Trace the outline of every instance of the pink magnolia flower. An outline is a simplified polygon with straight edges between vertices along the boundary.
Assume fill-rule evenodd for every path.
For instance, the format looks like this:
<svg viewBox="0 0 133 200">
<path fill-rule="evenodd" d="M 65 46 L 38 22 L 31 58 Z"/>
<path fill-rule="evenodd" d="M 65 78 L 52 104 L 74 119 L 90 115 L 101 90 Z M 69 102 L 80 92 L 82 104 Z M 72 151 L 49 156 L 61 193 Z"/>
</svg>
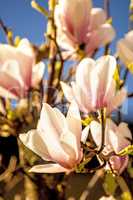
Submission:
<svg viewBox="0 0 133 200">
<path fill-rule="evenodd" d="M 133 31 L 131 31 L 129 32 L 125 35 L 125 38 L 119 40 L 117 44 L 117 52 L 121 60 L 129 70 L 133 73 L 133 66 L 129 64 L 133 64 Z"/>
<path fill-rule="evenodd" d="M 82 150 L 80 146 L 81 134 L 81 121 L 79 111 L 76 103 L 73 102 L 70 106 L 66 118 L 64 116 L 57 108 L 51 108 L 48 104 L 44 103 L 43 106 L 41 113 L 40 119 L 37 128 L 37 130 L 32 130 L 30 131 L 26 134 L 21 134 L 20 137 L 21 141 L 29 148 L 45 160 L 48 161 L 52 161 L 56 163 L 52 163 L 48 164 L 34 166 L 30 171 L 33 172 L 48 173 L 67 172 L 73 170 L 76 165 L 77 164 L 81 161 L 82 157 Z"/>
<path fill-rule="evenodd" d="M 34 87 L 39 83 L 43 76 L 45 65 L 41 62 L 35 65 L 35 55 L 31 46 L 28 40 L 26 39 L 22 39 L 17 48 L 14 47 L 10 45 L 4 44 L 0 44 L 0 96 L 2 96 L 8 98 L 22 98 L 26 96 L 28 91 L 30 87 Z"/>
<path fill-rule="evenodd" d="M 59 0 L 57 6 L 56 4 L 55 13 L 55 23 L 57 27 L 57 39 L 58 43 L 62 49 L 66 50 L 70 55 L 74 53 L 78 48 L 84 51 L 87 56 L 91 56 L 98 47 L 103 46 L 108 43 L 112 41 L 115 35 L 115 32 L 113 28 L 110 24 L 106 23 L 106 15 L 103 9 L 99 8 L 92 8 L 92 1 L 90 0 Z"/>
<path fill-rule="evenodd" d="M 109 158 L 109 161 L 111 166 L 113 170 L 119 174 L 121 174 L 127 166 L 128 162 L 128 156 L 123 156 L 121 157 L 117 155 L 114 155 L 117 154 L 123 149 L 129 145 L 130 145 L 130 140 L 132 139 L 132 135 L 126 123 L 120 123 L 118 127 L 111 119 L 107 119 L 106 121 L 105 136 L 105 146 L 102 153 L 105 155 L 107 155 L 112 152 L 116 153 L 113 155 Z M 82 142 L 85 143 L 89 133 L 89 128 L 91 131 L 91 133 L 94 141 L 98 148 L 99 147 L 100 149 L 101 143 L 102 134 L 101 129 L 101 125 L 99 122 L 93 121 L 90 125 L 85 128 L 82 133 Z M 109 165 L 106 165 L 106 169 L 109 169 Z"/>
<path fill-rule="evenodd" d="M 66 84 L 67 83 L 61 82 L 61 85 L 65 96 L 70 103 L 73 99 L 75 99 L 79 106 L 80 110 L 84 112 L 84 113 L 88 113 L 104 107 L 108 108 L 107 109 L 107 113 L 111 112 L 119 106 L 125 100 L 127 93 L 125 89 L 123 87 L 120 91 L 116 92 L 116 83 L 112 76 L 114 75 L 116 68 L 116 62 L 115 57 L 107 55 L 109 56 L 104 56 L 95 61 L 93 59 L 87 58 L 83 59 L 80 63 L 77 68 L 75 80 L 71 83 L 71 87 Z"/>
</svg>

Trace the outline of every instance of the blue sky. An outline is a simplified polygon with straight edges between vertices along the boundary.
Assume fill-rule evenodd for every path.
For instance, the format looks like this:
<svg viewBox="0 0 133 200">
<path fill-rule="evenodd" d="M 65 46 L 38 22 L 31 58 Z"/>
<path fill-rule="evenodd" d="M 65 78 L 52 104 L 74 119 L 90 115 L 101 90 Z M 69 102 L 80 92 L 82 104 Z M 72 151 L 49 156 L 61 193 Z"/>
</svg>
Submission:
<svg viewBox="0 0 133 200">
<path fill-rule="evenodd" d="M 43 35 L 46 28 L 46 21 L 44 17 L 33 9 L 32 9 L 30 4 L 31 0 L 0 0 L 0 17 L 5 23 L 8 27 L 12 28 L 13 31 L 15 36 L 18 35 L 23 38 L 23 37 L 27 37 L 30 41 L 37 44 L 41 44 L 44 40 L 44 36 Z M 115 50 L 116 41 L 120 38 L 124 36 L 124 35 L 128 30 L 128 14 L 129 0 L 110 0 L 110 6 L 111 14 L 113 18 L 113 24 L 116 30 L 117 36 L 113 43 L 112 48 L 113 53 Z M 133 115 L 133 103 L 128 101 L 125 105 L 125 108 L 129 108 L 126 115 L 129 119 L 133 121 L 132 117 Z M 130 74 L 128 81 L 127 86 L 130 91 L 133 91 L 133 78 Z M 95 7 L 103 7 L 103 0 L 93 0 L 93 3 Z M 37 2 L 43 6 L 47 7 L 47 4 L 48 0 L 36 0 Z M 5 41 L 3 32 L 0 29 L 0 42 L 4 42 Z"/>
</svg>

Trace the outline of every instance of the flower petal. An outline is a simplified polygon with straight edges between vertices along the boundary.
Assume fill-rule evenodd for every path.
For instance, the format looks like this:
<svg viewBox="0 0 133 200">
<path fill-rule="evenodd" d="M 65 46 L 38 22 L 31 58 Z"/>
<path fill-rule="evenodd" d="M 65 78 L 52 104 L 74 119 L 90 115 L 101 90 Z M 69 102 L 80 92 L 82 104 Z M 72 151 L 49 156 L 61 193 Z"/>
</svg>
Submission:
<svg viewBox="0 0 133 200">
<path fill-rule="evenodd" d="M 71 137 L 73 141 L 73 147 L 75 151 L 76 155 L 76 159 L 78 159 L 80 154 L 80 148 L 81 132 L 81 120 L 79 110 L 77 104 L 73 101 L 70 106 L 68 111 L 66 119 L 67 119 L 67 122 L 69 129 L 73 135 L 73 137 Z"/>
<path fill-rule="evenodd" d="M 51 158 L 49 154 L 46 146 L 39 133 L 37 130 L 32 130 L 30 131 L 26 134 L 20 134 L 19 136 L 20 140 L 24 143 L 23 144 L 33 151 L 43 159 L 46 160 L 51 160 Z"/>
<path fill-rule="evenodd" d="M 107 108 L 107 112 L 108 114 L 112 112 L 112 111 L 116 109 L 121 105 L 122 105 L 122 104 L 126 98 L 127 96 L 127 92 L 125 88 L 123 88 L 117 92 L 116 96 L 113 96 L 115 97 L 111 100 L 110 101 L 108 104 Z"/>
<path fill-rule="evenodd" d="M 109 24 L 104 24 L 100 26 L 98 30 L 97 28 L 97 33 L 99 36 L 99 44 L 103 46 L 111 42 L 115 37 L 115 31 L 113 27 Z"/>
<path fill-rule="evenodd" d="M 57 164 L 45 164 L 43 165 L 37 165 L 33 167 L 29 170 L 29 172 L 42 173 L 56 173 L 67 172 L 69 171 L 65 168 L 64 168 L 61 166 Z"/>
<path fill-rule="evenodd" d="M 91 11 L 91 27 L 92 29 L 96 29 L 101 25 L 105 23 L 106 19 L 106 14 L 104 10 L 100 8 L 92 8 Z"/>
<path fill-rule="evenodd" d="M 104 98 L 108 92 L 111 86 L 111 85 L 113 78 L 114 73 L 116 68 L 116 60 L 113 56 L 107 55 L 108 56 L 103 56 L 99 58 L 96 62 L 97 66 L 96 70 L 94 72 L 98 74 L 99 78 L 98 90 L 97 93 L 98 91 L 97 97 L 97 101 L 98 107 L 104 106 L 103 104 L 107 102 L 104 102 Z M 101 73 L 102 75 L 102 80 L 101 77 Z"/>
<path fill-rule="evenodd" d="M 54 162 L 57 162 L 64 167 L 69 168 L 71 164 L 71 162 L 69 166 L 69 155 L 66 153 L 61 145 L 60 140 L 61 133 L 63 132 L 63 128 L 61 123 L 60 125 L 60 121 L 59 121 L 55 112 L 48 104 L 44 103 L 43 106 L 41 113 L 40 120 L 38 126 L 38 130 L 40 130 L 40 133 L 43 140 L 44 140 L 47 147 L 48 151 Z"/>
<path fill-rule="evenodd" d="M 70 103 L 74 98 L 72 88 L 70 86 L 63 82 L 60 82 L 61 86 L 61 87 L 66 98 Z"/>
<path fill-rule="evenodd" d="M 45 65 L 43 62 L 39 62 L 38 64 L 34 65 L 33 69 L 32 70 L 32 87 L 35 87 L 39 84 L 43 77 L 46 66 Z"/>
</svg>

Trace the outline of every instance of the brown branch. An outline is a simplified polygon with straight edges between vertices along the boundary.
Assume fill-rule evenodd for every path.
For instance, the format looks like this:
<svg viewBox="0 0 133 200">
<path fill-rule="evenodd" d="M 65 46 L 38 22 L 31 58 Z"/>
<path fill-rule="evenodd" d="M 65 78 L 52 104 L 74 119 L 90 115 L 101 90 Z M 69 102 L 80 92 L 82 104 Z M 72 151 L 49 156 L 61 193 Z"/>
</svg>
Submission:
<svg viewBox="0 0 133 200">
<path fill-rule="evenodd" d="M 7 27 L 2 20 L 1 18 L 0 20 L 0 26 L 5 34 L 6 36 L 7 42 L 11 45 L 13 45 L 14 44 L 12 36 L 12 31 L 8 28 Z"/>
</svg>

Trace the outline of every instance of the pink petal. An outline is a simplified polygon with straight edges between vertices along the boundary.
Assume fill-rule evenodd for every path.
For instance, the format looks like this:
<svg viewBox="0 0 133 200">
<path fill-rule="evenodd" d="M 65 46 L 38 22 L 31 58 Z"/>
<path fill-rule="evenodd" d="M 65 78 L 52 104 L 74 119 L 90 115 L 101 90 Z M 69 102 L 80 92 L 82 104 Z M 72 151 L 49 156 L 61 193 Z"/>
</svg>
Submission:
<svg viewBox="0 0 133 200">
<path fill-rule="evenodd" d="M 98 30 L 97 28 L 97 33 L 99 36 L 99 42 L 100 40 L 99 44 L 103 46 L 111 42 L 115 37 L 115 31 L 113 27 L 109 24 L 103 24 L 102 26 L 101 24 L 101 28 L 100 26 Z"/>
<path fill-rule="evenodd" d="M 95 68 L 95 61 L 93 59 L 89 58 L 86 58 L 82 60 L 79 64 L 76 71 L 76 84 L 79 84 L 82 89 L 83 89 L 87 94 L 91 86 L 90 85 L 90 80 L 91 82 L 90 78 L 92 70 Z"/>
<path fill-rule="evenodd" d="M 100 27 L 100 25 L 104 24 L 106 20 L 106 14 L 104 10 L 100 8 L 92 8 L 91 11 L 91 27 L 92 29 L 96 29 Z"/>
<path fill-rule="evenodd" d="M 122 39 L 117 43 L 117 52 L 121 60 L 125 65 L 126 66 L 128 67 L 128 63 L 129 64 L 133 62 L 133 53 L 132 49 L 129 48 L 129 43 L 126 42 L 126 40 Z"/>
<path fill-rule="evenodd" d="M 10 60 L 16 60 L 18 62 L 20 69 L 21 75 L 26 86 L 29 87 L 31 83 L 31 78 L 32 66 L 34 62 L 34 58 L 25 54 L 21 51 L 16 48 L 9 45 L 3 44 L 1 44 L 0 47 L 0 63 L 3 64 L 7 61 Z"/>
<path fill-rule="evenodd" d="M 38 130 L 40 130 L 41 136 L 43 140 L 44 140 L 47 147 L 49 153 L 52 158 L 53 161 L 58 163 L 63 166 L 70 169 L 71 163 L 69 163 L 69 156 L 64 150 L 60 142 L 60 138 L 62 131 L 63 133 L 62 125 L 58 119 L 54 110 L 48 104 L 44 103 L 43 106 L 41 113 L 40 122 L 39 120 Z"/>
<path fill-rule="evenodd" d="M 116 97 L 115 95 L 113 99 L 112 97 L 112 101 L 111 99 L 110 102 L 108 104 L 107 108 L 107 112 L 108 114 L 112 112 L 114 110 L 118 108 L 119 109 L 118 107 L 121 105 L 122 105 L 122 104 L 125 100 L 127 96 L 127 92 L 126 89 L 123 88 L 117 92 Z"/>
<path fill-rule="evenodd" d="M 90 100 L 91 102 L 91 97 L 89 97 L 89 94 L 85 94 L 85 93 L 81 87 L 77 84 L 74 82 L 71 83 L 72 86 L 73 94 L 77 103 L 78 103 L 79 109 L 83 112 L 87 113 L 92 110 L 94 109 L 91 107 L 91 103 Z"/>
<path fill-rule="evenodd" d="M 85 0 L 80 0 L 77 2 L 76 0 L 72 0 L 71 3 L 69 1 L 65 0 L 61 0 L 59 1 L 60 9 L 61 9 L 64 16 L 64 22 L 66 26 L 68 32 L 72 34 L 71 35 L 75 37 L 80 42 L 78 43 L 83 42 L 83 38 L 85 37 L 85 34 L 87 31 L 89 23 L 90 12 L 91 8 L 91 1 Z"/>
<path fill-rule="evenodd" d="M 7 74 L 5 73 L 0 73 L 0 82 L 1 88 L 4 88 L 2 89 L 7 90 L 6 94 L 4 94 L 6 93 L 2 94 L 2 96 L 7 94 L 9 95 L 10 93 L 14 95 L 16 97 L 23 97 L 24 95 L 24 91 L 21 87 L 18 81 L 13 78 Z M 3 96 L 6 97 L 7 99 L 7 96 Z"/>
<path fill-rule="evenodd" d="M 67 114 L 67 121 L 69 129 L 73 135 L 71 136 L 73 139 L 73 145 L 72 147 L 74 148 L 76 155 L 76 159 L 78 159 L 80 154 L 80 148 L 81 132 L 81 120 L 79 110 L 77 104 L 73 101 L 70 106 Z"/>
<path fill-rule="evenodd" d="M 115 169 L 116 171 L 119 175 L 124 171 L 128 164 L 128 159 L 129 161 L 128 156 L 119 157 L 117 156 L 112 156 L 110 159 L 110 163 L 114 171 Z"/>
<path fill-rule="evenodd" d="M 116 68 L 116 60 L 113 56 L 109 56 L 110 55 L 106 56 L 103 56 L 99 58 L 96 62 L 97 67 L 95 71 L 95 73 L 97 73 L 99 77 L 99 81 L 97 94 L 97 105 L 98 107 L 107 106 L 105 105 L 104 104 L 104 98 L 108 92 L 111 86 L 111 85 L 113 78 L 114 73 Z M 102 74 L 102 78 L 101 80 L 101 76 Z"/>
</svg>

